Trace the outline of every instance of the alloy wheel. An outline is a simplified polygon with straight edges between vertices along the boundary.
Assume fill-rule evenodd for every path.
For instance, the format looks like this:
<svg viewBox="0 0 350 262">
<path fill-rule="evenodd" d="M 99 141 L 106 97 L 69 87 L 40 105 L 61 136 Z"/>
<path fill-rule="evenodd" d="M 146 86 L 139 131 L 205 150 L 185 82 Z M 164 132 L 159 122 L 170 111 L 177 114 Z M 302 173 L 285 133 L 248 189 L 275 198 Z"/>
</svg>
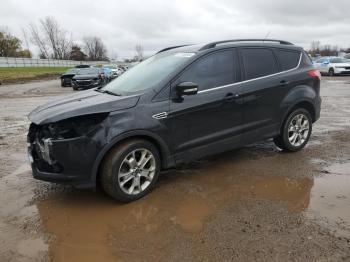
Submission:
<svg viewBox="0 0 350 262">
<path fill-rule="evenodd" d="M 294 116 L 292 120 L 290 122 L 288 128 L 288 139 L 291 145 L 297 147 L 301 145 L 307 140 L 309 133 L 310 128 L 310 124 L 308 118 L 303 114 L 299 114 L 295 116 Z"/>
<path fill-rule="evenodd" d="M 123 192 L 130 195 L 135 195 L 140 193 L 146 189 L 151 183 L 154 177 L 156 170 L 156 163 L 154 155 L 147 149 L 141 148 L 133 151 L 128 154 L 121 163 L 119 170 L 118 177 L 118 183 Z"/>
</svg>

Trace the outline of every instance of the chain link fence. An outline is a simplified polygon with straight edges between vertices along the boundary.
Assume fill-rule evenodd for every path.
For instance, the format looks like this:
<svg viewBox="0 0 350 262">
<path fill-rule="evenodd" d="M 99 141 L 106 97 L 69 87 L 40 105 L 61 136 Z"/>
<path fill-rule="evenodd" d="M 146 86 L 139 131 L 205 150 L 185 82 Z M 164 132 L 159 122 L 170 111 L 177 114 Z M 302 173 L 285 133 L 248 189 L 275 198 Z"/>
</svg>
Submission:
<svg viewBox="0 0 350 262">
<path fill-rule="evenodd" d="M 84 64 L 85 65 L 99 65 L 111 63 L 107 61 L 80 61 L 66 60 L 46 59 L 24 58 L 2 57 L 0 57 L 0 68 L 9 67 L 74 67 L 78 65 Z"/>
</svg>

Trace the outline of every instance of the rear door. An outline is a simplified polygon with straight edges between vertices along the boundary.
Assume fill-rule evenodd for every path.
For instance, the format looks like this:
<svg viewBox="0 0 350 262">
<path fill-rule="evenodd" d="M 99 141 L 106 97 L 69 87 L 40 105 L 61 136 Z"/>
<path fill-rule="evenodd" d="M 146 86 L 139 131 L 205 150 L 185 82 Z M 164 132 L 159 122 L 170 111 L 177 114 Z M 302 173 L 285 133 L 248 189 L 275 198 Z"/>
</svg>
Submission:
<svg viewBox="0 0 350 262">
<path fill-rule="evenodd" d="M 244 104 L 244 121 L 245 125 L 244 134 L 245 143 L 249 143 L 271 137 L 278 133 L 279 129 L 280 113 L 280 105 L 283 98 L 293 85 L 293 78 L 288 74 L 293 68 L 297 67 L 300 59 L 300 52 L 291 51 L 284 49 L 280 49 L 256 47 L 245 47 L 240 49 L 240 57 L 242 62 L 244 78 L 241 87 L 241 92 L 240 94 Z"/>
<path fill-rule="evenodd" d="M 241 129 L 243 121 L 243 113 L 240 103 L 235 99 L 235 95 L 239 93 L 238 74 L 238 62 L 236 50 L 232 49 L 227 49 L 208 54 L 200 58 L 189 66 L 172 84 L 172 94 L 174 95 L 176 85 L 182 82 L 193 82 L 199 85 L 199 92 L 195 95 L 183 96 L 182 100 L 173 99 L 170 104 L 170 112 L 169 116 L 171 123 L 171 130 L 173 142 L 173 146 L 172 150 L 176 152 L 179 158 L 191 158 L 188 153 L 184 157 L 184 152 L 197 148 L 198 149 L 192 158 L 196 158 L 219 151 L 225 148 L 218 146 L 221 142 L 237 138 L 241 134 Z M 234 147 L 234 140 L 230 145 Z M 227 142 L 224 146 L 230 146 Z"/>
</svg>

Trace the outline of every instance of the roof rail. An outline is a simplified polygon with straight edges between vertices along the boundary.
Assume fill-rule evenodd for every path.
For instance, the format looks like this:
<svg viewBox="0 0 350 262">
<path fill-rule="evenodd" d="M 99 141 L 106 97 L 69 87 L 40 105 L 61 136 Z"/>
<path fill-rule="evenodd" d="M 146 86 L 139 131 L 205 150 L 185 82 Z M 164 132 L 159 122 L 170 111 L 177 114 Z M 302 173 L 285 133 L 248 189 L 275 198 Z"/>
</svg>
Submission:
<svg viewBox="0 0 350 262">
<path fill-rule="evenodd" d="M 230 40 L 226 40 L 209 43 L 205 45 L 201 48 L 198 50 L 200 51 L 216 47 L 216 45 L 225 43 L 236 42 L 276 42 L 280 44 L 289 45 L 294 45 L 290 42 L 281 40 L 269 39 L 234 39 Z"/>
<path fill-rule="evenodd" d="M 156 54 L 167 51 L 173 49 L 185 46 L 189 46 L 187 45 L 180 45 L 176 46 L 173 46 L 165 48 L 157 52 Z"/>
</svg>

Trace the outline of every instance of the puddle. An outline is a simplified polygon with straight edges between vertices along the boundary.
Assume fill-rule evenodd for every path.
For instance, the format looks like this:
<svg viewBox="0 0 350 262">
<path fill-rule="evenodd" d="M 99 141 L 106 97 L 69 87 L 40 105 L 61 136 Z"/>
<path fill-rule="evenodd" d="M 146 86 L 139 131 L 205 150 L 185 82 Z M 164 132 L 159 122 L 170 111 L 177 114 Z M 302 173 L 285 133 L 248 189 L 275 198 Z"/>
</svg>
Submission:
<svg viewBox="0 0 350 262">
<path fill-rule="evenodd" d="M 99 190 L 95 192 L 88 190 L 62 190 L 62 186 L 54 186 L 49 190 L 39 181 L 36 190 L 44 190 L 44 199 L 36 201 L 34 205 L 26 206 L 27 195 L 17 197 L 21 205 L 8 205 L 2 212 L 12 213 L 22 205 L 22 210 L 17 212 L 17 219 L 25 220 L 29 217 L 38 216 L 44 230 L 50 238 L 47 242 L 37 238 L 20 240 L 17 245 L 17 253 L 27 257 L 36 257 L 47 249 L 51 261 L 122 261 L 126 256 L 135 261 L 140 255 L 146 260 L 154 260 L 166 257 L 174 248 L 174 244 L 190 239 L 205 229 L 206 223 L 212 216 L 216 216 L 219 210 L 233 203 L 243 203 L 247 200 L 266 200 L 282 202 L 292 213 L 303 213 L 338 234 L 348 236 L 350 219 L 349 209 L 350 185 L 349 164 L 337 164 L 329 167 L 322 177 L 302 176 L 298 177 L 298 173 L 313 172 L 315 165 L 325 165 L 321 160 L 306 160 L 303 152 L 296 154 L 280 154 L 272 151 L 271 146 L 253 147 L 254 153 L 250 148 L 224 154 L 205 160 L 196 162 L 180 169 L 168 171 L 163 173 L 156 189 L 143 199 L 129 204 L 122 204 L 114 201 Z M 30 179 L 27 164 L 23 164 L 5 179 L 9 182 L 6 186 L 15 186 L 19 178 Z M 32 228 L 35 224 L 29 224 Z M 17 194 L 14 190 L 12 195 Z"/>
<path fill-rule="evenodd" d="M 37 206 L 46 232 L 53 236 L 49 248 L 49 254 L 53 261 L 93 261 L 97 260 L 110 261 L 130 255 L 130 250 L 138 250 L 143 257 L 146 250 L 152 250 L 152 256 L 161 256 L 170 252 L 178 238 L 185 239 L 194 234 L 201 232 L 205 226 L 205 222 L 221 208 L 230 203 L 247 199 L 259 199 L 283 201 L 291 212 L 302 212 L 308 207 L 313 180 L 308 178 L 290 178 L 278 175 L 280 171 L 274 168 L 276 175 L 267 175 L 260 169 L 256 169 L 256 165 L 265 165 L 264 161 L 248 161 L 252 164 L 243 168 L 242 163 L 234 161 L 226 161 L 233 157 L 229 155 L 222 160 L 200 162 L 182 170 L 165 172 L 162 177 L 157 188 L 150 194 L 141 200 L 127 204 L 122 204 L 115 202 L 101 192 L 94 193 L 90 191 L 74 191 L 61 198 L 41 201 Z M 279 156 L 266 158 L 266 162 L 273 162 L 278 161 Z M 161 246 L 160 250 L 155 250 L 155 246 Z M 144 260 L 153 259 L 153 257 L 148 257 Z M 260 175 L 255 174 L 259 170 Z"/>
<path fill-rule="evenodd" d="M 317 222 L 333 231 L 338 235 L 350 237 L 350 163 L 345 163 L 343 164 L 335 164 L 326 169 L 327 174 L 321 177 L 315 178 L 313 187 L 311 191 L 311 198 L 308 213 L 308 217 L 315 218 Z"/>
</svg>

